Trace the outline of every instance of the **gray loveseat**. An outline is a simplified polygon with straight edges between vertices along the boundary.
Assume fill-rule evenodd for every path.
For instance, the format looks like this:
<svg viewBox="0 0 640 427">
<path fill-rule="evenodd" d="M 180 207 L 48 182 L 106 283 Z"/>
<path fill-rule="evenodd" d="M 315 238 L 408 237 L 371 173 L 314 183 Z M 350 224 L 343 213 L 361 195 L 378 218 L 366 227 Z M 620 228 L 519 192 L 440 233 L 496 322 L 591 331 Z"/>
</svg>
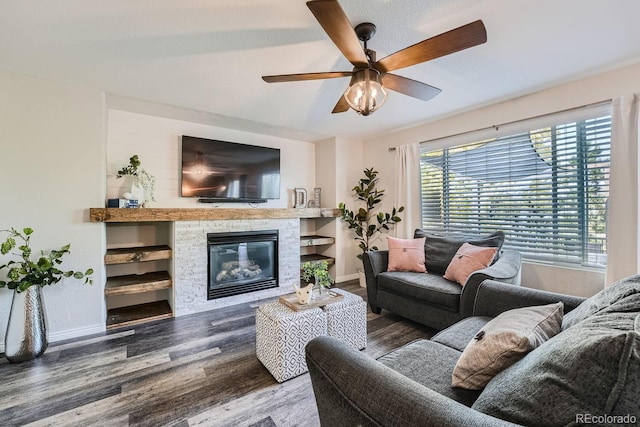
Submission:
<svg viewBox="0 0 640 427">
<path fill-rule="evenodd" d="M 414 234 L 415 238 L 425 237 L 425 264 L 428 274 L 422 273 L 399 271 L 387 271 L 389 254 L 387 250 L 365 252 L 363 259 L 367 290 L 367 299 L 372 312 L 378 314 L 384 309 L 438 330 L 443 329 L 462 319 L 462 308 L 465 300 L 474 298 L 478 286 L 484 279 L 493 279 L 520 286 L 521 258 L 519 252 L 508 250 L 500 251 L 505 235 L 500 231 L 484 237 L 465 236 L 452 234 L 443 235 L 417 229 Z M 449 263 L 464 242 L 480 246 L 497 247 L 499 256 L 495 262 L 487 268 L 476 271 L 470 275 L 464 287 L 443 277 Z"/>
<path fill-rule="evenodd" d="M 597 425 L 638 425 L 640 419 L 640 276 L 634 276 L 607 288 L 588 300 L 521 287 L 516 287 L 489 280 L 483 282 L 478 288 L 477 298 L 462 309 L 468 317 L 436 335 L 430 340 L 414 341 L 376 360 L 332 338 L 320 337 L 313 340 L 306 347 L 307 361 L 322 425 L 334 427 L 346 426 L 476 426 L 529 425 L 544 426 L 592 424 Z M 566 314 L 562 320 L 562 331 L 493 378 L 483 390 L 468 390 L 451 387 L 453 369 L 465 346 L 491 318 L 508 309 L 559 302 L 563 302 Z"/>
</svg>

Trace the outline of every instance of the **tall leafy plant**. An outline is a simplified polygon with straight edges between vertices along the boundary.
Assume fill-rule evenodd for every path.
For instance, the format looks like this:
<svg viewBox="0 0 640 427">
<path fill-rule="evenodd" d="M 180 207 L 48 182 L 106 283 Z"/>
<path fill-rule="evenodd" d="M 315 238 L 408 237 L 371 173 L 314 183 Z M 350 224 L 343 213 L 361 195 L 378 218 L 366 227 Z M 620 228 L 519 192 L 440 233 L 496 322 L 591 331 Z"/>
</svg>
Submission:
<svg viewBox="0 0 640 427">
<path fill-rule="evenodd" d="M 42 250 L 39 256 L 32 260 L 32 250 L 30 246 L 30 239 L 33 232 L 32 228 L 25 228 L 21 231 L 12 228 L 8 230 L 0 230 L 0 232 L 7 233 L 6 239 L 0 246 L 0 254 L 5 255 L 10 254 L 15 248 L 20 251 L 12 254 L 19 260 L 10 260 L 4 264 L 0 265 L 0 272 L 6 270 L 7 280 L 0 280 L 0 288 L 4 287 L 21 292 L 32 286 L 43 286 L 55 284 L 64 278 L 71 277 L 78 280 L 84 279 L 84 283 L 92 284 L 93 269 L 88 269 L 84 272 L 71 270 L 65 271 L 58 268 L 64 256 L 70 253 L 70 244 L 65 245 L 57 250 L 51 250 L 48 255 Z"/>
<path fill-rule="evenodd" d="M 377 206 L 381 203 L 384 196 L 384 190 L 377 189 L 378 177 L 378 172 L 372 168 L 364 169 L 364 177 L 359 180 L 358 185 L 354 186 L 352 191 L 359 201 L 363 202 L 363 206 L 357 209 L 351 210 L 347 209 L 344 203 L 340 202 L 339 207 L 342 219 L 348 224 L 348 228 L 354 231 L 361 251 L 357 258 L 361 259 L 364 253 L 370 250 L 378 250 L 378 247 L 372 244 L 380 233 L 387 231 L 402 219 L 397 215 L 405 210 L 403 206 L 397 208 L 393 207 L 390 213 L 376 212 Z"/>
</svg>

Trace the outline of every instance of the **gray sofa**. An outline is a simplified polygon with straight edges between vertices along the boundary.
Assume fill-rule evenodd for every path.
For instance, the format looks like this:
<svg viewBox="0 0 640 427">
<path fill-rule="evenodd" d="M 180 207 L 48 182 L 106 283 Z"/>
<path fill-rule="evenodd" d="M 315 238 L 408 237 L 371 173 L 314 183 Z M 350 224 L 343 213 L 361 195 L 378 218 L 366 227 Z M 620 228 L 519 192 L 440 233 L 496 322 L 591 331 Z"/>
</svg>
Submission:
<svg viewBox="0 0 640 427">
<path fill-rule="evenodd" d="M 463 309 L 471 316 L 442 331 L 429 340 L 414 341 L 376 360 L 332 338 L 319 336 L 306 346 L 306 356 L 322 426 L 477 426 L 528 425 L 544 426 L 593 424 L 602 425 L 638 425 L 640 418 L 640 276 L 634 276 L 607 288 L 588 300 L 521 287 L 516 287 L 489 280 L 483 282 L 478 288 L 477 297 Z M 563 302 L 566 314 L 562 320 L 562 331 L 495 376 L 483 390 L 469 390 L 451 387 L 453 369 L 465 346 L 491 318 L 508 309 L 559 302 Z"/>
<path fill-rule="evenodd" d="M 465 236 L 452 234 L 447 235 L 432 233 L 417 229 L 413 237 L 425 237 L 425 263 L 428 273 L 422 273 L 398 271 L 387 271 L 389 255 L 387 250 L 371 251 L 364 253 L 363 259 L 367 290 L 367 299 L 372 312 L 378 314 L 384 309 L 438 330 L 446 328 L 463 318 L 462 308 L 465 300 L 474 298 L 478 286 L 484 279 L 493 279 L 520 286 L 521 268 L 521 257 L 518 252 L 509 250 L 500 251 L 505 235 L 500 231 L 484 237 Z M 498 247 L 499 256 L 490 267 L 471 273 L 464 287 L 443 277 L 449 263 L 464 242 L 468 242 L 478 246 Z"/>
</svg>

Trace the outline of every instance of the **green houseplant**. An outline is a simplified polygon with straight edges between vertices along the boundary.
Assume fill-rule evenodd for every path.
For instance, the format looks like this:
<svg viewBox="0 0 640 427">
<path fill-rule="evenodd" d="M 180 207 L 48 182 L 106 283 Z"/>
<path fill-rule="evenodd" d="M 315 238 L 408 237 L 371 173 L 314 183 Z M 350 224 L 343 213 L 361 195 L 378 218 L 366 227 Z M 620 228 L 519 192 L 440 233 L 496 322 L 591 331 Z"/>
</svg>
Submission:
<svg viewBox="0 0 640 427">
<path fill-rule="evenodd" d="M 378 235 L 387 231 L 402 219 L 397 215 L 404 211 L 404 207 L 393 207 L 390 213 L 376 212 L 378 206 L 382 201 L 385 190 L 378 189 L 377 186 L 379 180 L 377 171 L 372 168 L 364 169 L 364 177 L 359 180 L 357 185 L 352 188 L 352 191 L 358 200 L 363 202 L 363 206 L 353 210 L 349 210 L 344 203 L 340 202 L 339 207 L 341 217 L 348 225 L 348 229 L 353 230 L 361 252 L 356 256 L 361 260 L 364 253 L 370 250 L 378 250 L 378 247 L 373 244 Z M 361 286 L 363 286 L 363 276 L 361 271 Z"/>
<path fill-rule="evenodd" d="M 302 266 L 302 273 L 301 275 L 302 279 L 309 283 L 314 283 L 317 289 L 319 294 L 322 294 L 322 288 L 330 288 L 333 283 L 333 280 L 328 271 L 328 265 L 327 261 L 321 260 L 323 261 L 305 262 Z"/>
<path fill-rule="evenodd" d="M 84 283 L 92 284 L 91 274 L 93 274 L 93 270 L 89 269 L 84 272 L 78 271 L 62 271 L 58 267 L 62 262 L 62 258 L 71 251 L 69 243 L 58 250 L 51 250 L 47 256 L 42 250 L 37 261 L 31 260 L 32 250 L 30 246 L 30 239 L 33 232 L 32 228 L 24 228 L 21 232 L 13 228 L 9 230 L 0 230 L 0 232 L 9 234 L 0 247 L 0 254 L 6 255 L 17 247 L 21 252 L 15 255 L 19 257 L 20 261 L 12 260 L 0 266 L 0 272 L 6 269 L 8 281 L 0 280 L 0 288 L 4 287 L 21 292 L 34 285 L 42 286 L 51 285 L 59 282 L 65 277 L 72 277 L 79 280 L 85 279 Z M 16 239 L 22 242 L 18 247 Z"/>
<path fill-rule="evenodd" d="M 145 190 L 145 200 L 141 201 L 142 206 L 148 204 L 149 199 L 155 202 L 155 178 L 144 169 L 140 167 L 142 165 L 138 155 L 133 155 L 129 160 L 129 164 L 124 167 L 117 172 L 116 178 L 131 177 L 135 186 Z"/>
<path fill-rule="evenodd" d="M 6 287 L 14 291 L 5 338 L 5 355 L 9 361 L 16 362 L 33 359 L 43 354 L 47 347 L 46 328 L 46 322 L 41 292 L 43 286 L 56 284 L 64 278 L 72 278 L 92 284 L 92 268 L 85 271 L 61 270 L 59 267 L 65 255 L 70 253 L 70 244 L 65 245 L 57 250 L 51 250 L 48 255 L 42 250 L 36 260 L 32 260 L 32 251 L 30 241 L 33 230 L 29 228 L 25 228 L 21 231 L 12 228 L 0 231 L 7 234 L 6 240 L 0 245 L 0 254 L 5 255 L 11 254 L 19 259 L 10 260 L 0 266 L 0 273 L 6 271 L 6 279 L 0 280 L 0 288 Z M 10 253 L 16 249 L 20 252 Z"/>
<path fill-rule="evenodd" d="M 346 208 L 344 203 L 339 203 L 339 208 L 342 219 L 348 224 L 348 228 L 355 233 L 361 252 L 357 257 L 361 260 L 363 254 L 370 250 L 378 250 L 378 247 L 372 244 L 378 234 L 390 230 L 391 227 L 402 220 L 397 214 L 405 211 L 403 206 L 397 208 L 393 207 L 391 213 L 375 212 L 376 208 L 382 201 L 385 190 L 381 190 L 377 188 L 378 179 L 378 172 L 371 168 L 364 170 L 364 177 L 359 180 L 358 184 L 351 189 L 359 201 L 364 202 L 364 206 L 352 211 Z"/>
</svg>

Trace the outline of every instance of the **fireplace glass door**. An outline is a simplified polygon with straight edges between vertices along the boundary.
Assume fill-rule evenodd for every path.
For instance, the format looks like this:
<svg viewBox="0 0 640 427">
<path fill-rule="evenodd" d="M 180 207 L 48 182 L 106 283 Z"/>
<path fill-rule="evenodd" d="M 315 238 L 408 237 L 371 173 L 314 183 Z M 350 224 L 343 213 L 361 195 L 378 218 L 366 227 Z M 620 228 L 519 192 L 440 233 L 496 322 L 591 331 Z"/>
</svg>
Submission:
<svg viewBox="0 0 640 427">
<path fill-rule="evenodd" d="M 277 287 L 278 283 L 278 262 L 277 258 L 278 230 L 268 230 L 266 231 L 236 232 L 230 233 L 211 233 L 207 235 L 209 260 L 209 276 L 208 299 L 218 298 Z"/>
</svg>

